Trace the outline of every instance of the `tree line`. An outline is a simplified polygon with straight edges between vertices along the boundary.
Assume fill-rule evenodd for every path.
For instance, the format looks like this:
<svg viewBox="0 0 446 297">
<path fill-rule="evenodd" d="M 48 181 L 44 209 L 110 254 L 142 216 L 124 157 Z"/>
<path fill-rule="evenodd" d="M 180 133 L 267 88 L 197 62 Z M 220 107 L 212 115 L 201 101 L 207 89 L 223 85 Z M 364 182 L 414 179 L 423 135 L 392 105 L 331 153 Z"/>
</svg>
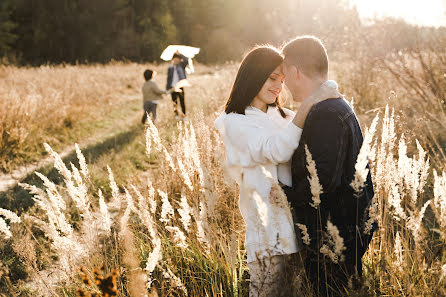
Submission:
<svg viewBox="0 0 446 297">
<path fill-rule="evenodd" d="M 331 0 L 274 0 L 116 0 L 0 0 L 0 55 L 21 64 L 107 62 L 111 60 L 158 61 L 162 51 L 168 44 L 185 44 L 203 48 L 197 60 L 206 63 L 210 63 L 238 59 L 248 47 L 260 43 L 270 43 L 277 45 L 298 34 L 315 34 L 323 38 L 329 48 L 334 51 L 343 50 L 354 38 L 361 39 L 366 27 L 362 25 L 355 7 L 349 6 L 347 1 Z M 413 26 L 404 24 L 404 30 L 413 30 Z M 386 34 L 393 33 L 384 28 Z"/>
</svg>

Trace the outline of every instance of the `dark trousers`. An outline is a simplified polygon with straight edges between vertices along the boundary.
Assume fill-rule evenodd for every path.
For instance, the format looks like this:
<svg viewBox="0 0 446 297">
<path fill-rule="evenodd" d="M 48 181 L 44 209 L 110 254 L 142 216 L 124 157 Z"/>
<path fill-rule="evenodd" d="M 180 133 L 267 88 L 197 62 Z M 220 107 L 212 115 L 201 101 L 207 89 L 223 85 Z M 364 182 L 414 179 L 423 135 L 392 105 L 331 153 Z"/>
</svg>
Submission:
<svg viewBox="0 0 446 297">
<path fill-rule="evenodd" d="M 178 103 L 178 98 L 179 98 L 182 111 L 183 114 L 186 115 L 185 99 L 185 95 L 184 90 L 185 89 L 181 88 L 181 92 L 172 92 L 171 95 L 172 100 L 174 103 L 174 110 L 176 115 L 178 115 L 177 107 Z"/>
<path fill-rule="evenodd" d="M 305 263 L 305 267 L 308 279 L 313 288 L 315 296 L 338 297 L 346 296 L 345 289 L 349 287 L 349 281 L 350 279 L 354 288 L 359 288 L 362 277 L 362 263 L 361 261 L 362 255 L 355 255 L 355 248 L 347 246 L 347 251 L 344 251 L 345 259 L 343 262 L 336 264 L 329 259 L 318 252 L 308 252 Z"/>
<path fill-rule="evenodd" d="M 141 121 L 142 121 L 143 125 L 145 123 L 147 118 L 147 114 L 149 114 L 150 115 L 153 122 L 155 121 L 156 117 L 156 112 L 157 104 L 152 102 L 144 102 L 143 108 L 144 110 L 144 114 Z"/>
</svg>

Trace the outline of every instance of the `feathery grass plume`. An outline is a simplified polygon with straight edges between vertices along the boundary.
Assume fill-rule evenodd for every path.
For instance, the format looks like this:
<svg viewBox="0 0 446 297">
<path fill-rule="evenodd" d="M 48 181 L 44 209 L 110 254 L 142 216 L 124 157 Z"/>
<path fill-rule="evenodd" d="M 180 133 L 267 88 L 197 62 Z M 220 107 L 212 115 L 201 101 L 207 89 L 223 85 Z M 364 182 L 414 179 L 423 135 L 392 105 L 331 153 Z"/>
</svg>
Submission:
<svg viewBox="0 0 446 297">
<path fill-rule="evenodd" d="M 64 178 L 67 181 L 71 181 L 72 177 L 71 173 L 63 162 L 60 156 L 54 151 L 52 149 L 47 143 L 44 143 L 44 146 L 47 152 L 50 154 L 54 161 L 54 166 L 58 171 Z"/>
<path fill-rule="evenodd" d="M 446 276 L 446 264 L 445 264 L 443 265 L 442 265 L 441 270 L 442 272 L 441 271 L 441 276 L 439 282 L 440 283 Z"/>
<path fill-rule="evenodd" d="M 152 142 L 151 135 L 148 127 L 147 129 L 146 127 L 145 132 L 145 147 L 146 155 L 149 157 L 151 153 L 152 146 Z"/>
<path fill-rule="evenodd" d="M 369 170 L 367 167 L 370 159 L 374 159 L 374 155 L 373 157 L 369 156 L 372 154 L 372 143 L 379 117 L 380 116 L 376 115 L 369 129 L 366 129 L 364 140 L 356 161 L 355 168 L 355 174 L 353 179 L 350 185 L 356 193 L 360 193 L 366 181 Z"/>
<path fill-rule="evenodd" d="M 153 186 L 151 181 L 148 178 L 147 182 L 148 192 L 148 199 L 150 212 L 153 214 L 156 212 L 157 204 L 155 198 L 155 190 Z"/>
<path fill-rule="evenodd" d="M 209 171 L 203 164 L 202 170 L 203 172 L 203 182 L 201 182 L 200 195 L 204 194 L 204 198 L 206 203 L 207 209 L 207 216 L 210 217 L 214 217 L 215 215 L 215 211 L 220 198 L 217 191 L 215 190 L 216 188 L 214 184 L 213 178 Z"/>
<path fill-rule="evenodd" d="M 379 214 L 378 205 L 376 197 L 376 195 L 373 196 L 370 206 L 366 211 L 368 211 L 368 220 L 365 222 L 364 227 L 363 234 L 368 235 L 370 235 L 370 233 L 373 228 L 374 223 L 375 223 L 379 221 Z"/>
<path fill-rule="evenodd" d="M 25 219 L 32 222 L 36 225 L 43 231 L 45 235 L 51 242 L 51 249 L 55 251 L 58 256 L 58 260 L 57 265 L 61 267 L 65 272 L 70 273 L 73 267 L 78 266 L 78 262 L 79 263 L 88 255 L 89 251 L 85 249 L 83 245 L 79 242 L 79 238 L 73 233 L 67 235 L 62 233 L 56 228 L 57 226 L 51 223 L 48 223 L 37 218 L 29 215 L 25 215 Z"/>
<path fill-rule="evenodd" d="M 333 263 L 343 262 L 345 258 L 342 251 L 346 250 L 343 238 L 340 236 L 338 228 L 329 221 L 331 220 L 327 220 L 327 239 L 326 237 L 327 242 L 321 246 L 320 251 L 323 255 L 327 256 L 331 259 Z"/>
<path fill-rule="evenodd" d="M 435 205 L 434 213 L 441 228 L 446 229 L 446 173 L 442 171 L 442 175 L 438 175 L 436 170 L 434 170 L 434 185 L 433 189 L 434 197 L 434 207 Z M 446 235 L 443 239 L 446 240 Z"/>
<path fill-rule="evenodd" d="M 415 156 L 412 158 L 407 157 L 407 147 L 404 140 L 404 134 L 400 141 L 399 149 L 399 153 L 398 168 L 400 177 L 404 183 L 410 194 L 410 198 L 413 205 L 417 205 L 417 200 L 419 196 L 424 192 L 424 187 L 428 176 L 429 162 L 429 157 L 426 158 L 426 153 L 416 139 L 416 143 L 418 152 L 418 158 Z"/>
<path fill-rule="evenodd" d="M 396 137 L 395 131 L 394 118 L 394 109 L 392 109 L 392 113 L 390 114 L 388 105 L 386 105 L 384 119 L 383 117 L 383 122 L 381 138 L 381 143 L 384 149 L 387 149 L 388 152 L 392 151 L 394 145 L 394 141 Z"/>
<path fill-rule="evenodd" d="M 166 269 L 160 266 L 159 266 L 161 270 L 163 275 L 165 278 L 170 280 L 173 287 L 180 289 L 187 297 L 188 295 L 188 293 L 186 288 L 180 278 L 179 278 L 167 267 Z"/>
<path fill-rule="evenodd" d="M 190 191 L 193 191 L 193 186 L 187 171 L 183 163 L 180 159 L 181 158 L 177 158 L 178 168 L 183 179 L 184 184 L 188 187 Z"/>
<path fill-rule="evenodd" d="M 106 204 L 101 190 L 99 189 L 98 193 L 99 197 L 99 202 L 100 212 L 101 216 L 99 221 L 101 222 L 100 227 L 103 231 L 105 231 L 107 235 L 110 235 L 111 231 L 111 220 L 110 215 L 108 211 L 107 204 Z"/>
<path fill-rule="evenodd" d="M 199 148 L 196 135 L 195 130 L 192 124 L 189 125 L 190 133 L 190 140 L 192 152 L 192 158 L 194 162 L 194 164 L 197 169 L 201 168 L 201 164 L 200 157 Z"/>
<path fill-rule="evenodd" d="M 427 179 L 429 175 L 430 162 L 430 158 L 428 156 L 426 159 L 426 153 L 422 147 L 417 139 L 416 138 L 416 142 L 417 148 L 419 153 L 417 162 L 419 175 L 419 184 L 418 191 L 420 195 L 424 193 L 424 189 L 426 184 Z"/>
<path fill-rule="evenodd" d="M 133 203 L 131 202 L 132 198 L 129 199 L 127 195 L 126 194 L 127 205 L 125 210 L 123 214 L 120 219 L 120 228 L 119 237 L 121 238 L 125 237 L 128 227 L 128 222 L 131 212 Z"/>
<path fill-rule="evenodd" d="M 209 253 L 210 241 L 207 235 L 207 231 L 209 227 L 207 215 L 207 210 L 206 203 L 202 201 L 200 201 L 198 209 L 194 208 L 193 213 L 195 220 L 197 228 L 197 233 L 196 235 L 198 240 L 207 253 L 208 251 Z"/>
<path fill-rule="evenodd" d="M 398 221 L 407 219 L 407 216 L 401 204 L 401 198 L 398 184 L 394 184 L 388 193 L 388 197 L 387 199 L 389 204 L 393 209 L 394 215 L 394 219 Z"/>
<path fill-rule="evenodd" d="M 163 145 L 162 150 L 162 151 L 164 155 L 165 159 L 167 162 L 170 168 L 175 172 L 177 171 L 177 169 L 174 164 L 173 160 L 171 156 L 165 147 Z"/>
<path fill-rule="evenodd" d="M 45 176 L 39 172 L 35 172 L 36 175 L 43 181 L 43 185 L 46 187 L 45 191 L 48 196 L 49 199 L 53 205 L 59 209 L 64 210 L 66 209 L 66 205 L 65 201 L 60 194 L 56 187 L 56 185 Z M 44 192 L 38 191 L 36 187 L 35 186 L 31 186 L 27 184 L 22 184 L 22 186 L 26 189 L 31 191 L 31 193 L 36 194 L 40 194 L 44 196 L 45 194 Z"/>
<path fill-rule="evenodd" d="M 178 209 L 178 213 L 180 214 L 180 219 L 186 231 L 189 232 L 189 228 L 191 220 L 191 215 L 190 217 L 191 209 L 187 201 L 186 195 L 182 191 L 181 196 L 180 205 L 180 209 Z"/>
<path fill-rule="evenodd" d="M 173 241 L 177 247 L 184 249 L 186 249 L 188 246 L 186 242 L 186 238 L 184 234 L 178 227 L 174 226 L 166 226 L 166 228 L 173 236 Z"/>
<path fill-rule="evenodd" d="M 402 272 L 405 264 L 403 258 L 403 250 L 400 236 L 400 232 L 398 231 L 396 235 L 395 243 L 395 247 L 396 263 L 398 265 L 396 265 L 400 272 Z"/>
<path fill-rule="evenodd" d="M 428 200 L 417 214 L 414 211 L 409 217 L 408 215 L 407 223 L 406 225 L 409 230 L 411 230 L 413 236 L 416 243 L 418 243 L 423 239 L 422 236 L 421 232 L 423 225 L 422 227 L 422 222 L 425 212 L 427 208 L 431 202 L 431 200 Z"/>
<path fill-rule="evenodd" d="M 407 156 L 407 146 L 405 140 L 405 136 L 406 135 L 402 134 L 399 142 L 398 149 L 398 170 L 399 176 L 403 181 L 407 180 L 407 178 L 410 174 L 411 169 L 412 165 L 410 160 Z"/>
<path fill-rule="evenodd" d="M 308 233 L 307 226 L 303 224 L 298 223 L 296 224 L 301 231 L 302 237 L 301 237 L 304 244 L 309 245 L 311 241 Z"/>
<path fill-rule="evenodd" d="M 160 221 L 164 223 L 166 225 L 170 222 L 174 215 L 174 211 L 169 201 L 168 196 L 166 193 L 158 189 L 158 192 L 161 197 L 162 203 L 162 208 Z"/>
<path fill-rule="evenodd" d="M 139 208 L 136 212 L 137 214 L 148 231 L 151 238 L 153 248 L 146 262 L 145 270 L 147 274 L 147 279 L 146 281 L 148 289 L 150 289 L 152 282 L 152 274 L 155 268 L 159 262 L 162 258 L 161 245 L 161 241 L 159 237 L 156 229 L 156 225 L 151 213 L 146 207 L 146 203 L 143 196 L 139 192 L 134 186 L 133 188 L 136 192 L 138 196 L 138 208 Z"/>
<path fill-rule="evenodd" d="M 139 204 L 139 208 L 136 213 L 139 217 L 149 232 L 150 238 L 151 236 L 152 241 L 155 241 L 158 237 L 156 229 L 156 225 L 154 220 L 151 214 L 147 209 L 144 202 L 140 200 Z"/>
<path fill-rule="evenodd" d="M 81 172 L 84 177 L 84 178 L 88 178 L 88 173 L 89 173 L 87 165 L 85 158 L 80 149 L 77 143 L 75 144 L 75 148 L 78 160 L 79 160 L 79 164 L 81 169 Z"/>
<path fill-rule="evenodd" d="M 75 166 L 74 164 L 70 162 L 71 171 L 73 176 L 73 180 L 75 181 L 78 186 L 82 184 L 83 184 L 83 180 L 80 172 Z"/>
<path fill-rule="evenodd" d="M 162 258 L 162 252 L 161 248 L 162 246 L 161 241 L 157 236 L 156 238 L 152 240 L 154 246 L 146 262 L 146 265 L 145 270 L 148 276 L 147 286 L 150 289 L 152 282 L 152 274 L 154 270 Z"/>
<path fill-rule="evenodd" d="M 154 148 L 158 151 L 160 152 L 161 151 L 163 147 L 159 134 L 158 130 L 150 118 L 151 117 L 147 117 L 147 123 L 148 123 L 146 131 L 146 144 L 147 146 L 147 140 L 148 138 L 152 140 L 151 141 L 150 143 L 154 144 Z M 150 154 L 150 147 L 148 148 L 148 152 L 146 147 L 146 151 Z"/>
<path fill-rule="evenodd" d="M 389 115 L 389 108 L 387 104 L 385 111 L 385 114 L 383 120 L 381 135 L 381 141 L 379 149 L 377 155 L 376 162 L 377 166 L 375 171 L 374 180 L 375 184 L 380 185 L 385 185 L 385 188 L 390 188 L 389 184 L 393 184 L 394 174 L 394 160 L 392 152 L 394 145 L 394 141 L 396 137 L 394 129 L 394 111 L 392 111 L 392 115 Z"/>
<path fill-rule="evenodd" d="M 310 203 L 311 206 L 317 209 L 320 203 L 321 203 L 320 196 L 323 192 L 323 188 L 320 184 L 319 179 L 317 173 L 316 165 L 309 150 L 307 145 L 305 145 L 307 168 L 310 175 L 311 176 L 307 177 L 310 184 L 310 187 L 313 198 L 312 197 L 313 203 Z"/>
<path fill-rule="evenodd" d="M 7 239 L 11 238 L 12 237 L 12 233 L 10 231 L 10 227 L 9 227 L 4 219 L 0 217 L 0 232 L 4 234 L 4 238 Z"/>
<path fill-rule="evenodd" d="M 6 219 L 7 219 L 12 223 L 20 223 L 21 221 L 20 217 L 18 217 L 15 213 L 11 211 L 6 209 L 0 208 L 0 215 L 4 217 L 5 218 L 0 217 L 0 231 L 5 234 L 5 239 L 10 239 L 8 238 L 12 237 L 12 233 L 10 232 L 10 228 L 7 224 L 5 220 Z"/>
<path fill-rule="evenodd" d="M 72 171 L 72 176 L 77 185 L 69 181 L 66 185 L 70 196 L 74 202 L 82 217 L 89 222 L 91 222 L 92 218 L 90 210 L 90 203 L 87 192 L 88 192 L 87 187 L 84 183 L 80 174 L 79 170 L 71 163 Z"/>
<path fill-rule="evenodd" d="M 287 198 L 285 194 L 281 188 L 277 180 L 272 175 L 264 166 L 261 166 L 261 169 L 264 176 L 269 180 L 271 184 L 270 200 L 270 204 L 278 206 L 282 208 L 289 208 L 289 204 Z"/>
<path fill-rule="evenodd" d="M 115 181 L 113 173 L 109 165 L 107 165 L 107 169 L 109 174 L 109 181 L 110 187 L 112 191 L 112 200 L 110 203 L 110 207 L 119 210 L 121 207 L 121 201 L 119 193 L 119 189 Z"/>
<path fill-rule="evenodd" d="M 64 212 L 66 208 L 65 202 L 57 190 L 55 184 L 51 182 L 48 178 L 41 174 L 37 172 L 35 174 L 44 181 L 44 185 L 47 187 L 46 191 L 46 195 L 35 194 L 31 191 L 34 194 L 32 199 L 35 201 L 38 207 L 45 211 L 50 225 L 54 226 L 64 234 L 68 235 L 72 234 L 73 230 L 71 225 L 67 221 Z M 25 189 L 33 190 L 35 187 L 27 185 L 23 185 Z"/>
<path fill-rule="evenodd" d="M 0 208 L 0 215 L 4 217 L 9 220 L 10 220 L 11 223 L 20 223 L 21 221 L 20 217 L 15 213 L 11 211 L 6 209 Z"/>
<path fill-rule="evenodd" d="M 128 222 L 131 211 L 138 213 L 134 205 L 133 199 L 128 190 L 125 188 L 126 197 L 127 203 L 127 207 L 125 211 L 120 220 L 120 230 L 119 235 L 123 249 L 123 261 L 128 270 L 128 276 L 127 274 L 129 292 L 131 296 L 143 296 L 146 291 L 146 277 L 139 267 L 138 251 L 134 245 L 134 235 L 131 229 L 128 225 Z"/>
</svg>

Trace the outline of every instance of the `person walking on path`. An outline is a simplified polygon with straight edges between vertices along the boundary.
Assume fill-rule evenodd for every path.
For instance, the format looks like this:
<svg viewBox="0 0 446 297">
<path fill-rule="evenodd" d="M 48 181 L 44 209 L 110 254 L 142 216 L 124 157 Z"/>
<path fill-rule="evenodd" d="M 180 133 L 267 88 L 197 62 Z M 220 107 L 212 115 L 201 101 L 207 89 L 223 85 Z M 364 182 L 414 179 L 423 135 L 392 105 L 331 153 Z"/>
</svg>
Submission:
<svg viewBox="0 0 446 297">
<path fill-rule="evenodd" d="M 174 88 L 177 83 L 182 80 L 186 78 L 186 67 L 189 63 L 189 59 L 185 56 L 178 52 L 175 52 L 172 58 L 171 63 L 168 69 L 166 89 L 167 90 Z M 179 99 L 181 107 L 182 112 L 184 116 L 186 115 L 185 96 L 184 88 L 176 89 L 171 93 L 172 100 L 174 103 L 174 111 L 178 120 L 178 110 L 177 112 L 178 99 Z"/>
<path fill-rule="evenodd" d="M 144 125 L 146 121 L 148 113 L 150 115 L 153 122 L 156 120 L 156 111 L 159 99 L 163 99 L 162 95 L 168 94 L 168 91 L 161 90 L 158 86 L 152 79 L 156 73 L 148 68 L 144 73 L 145 82 L 142 87 L 143 103 L 144 114 L 141 121 Z"/>
</svg>

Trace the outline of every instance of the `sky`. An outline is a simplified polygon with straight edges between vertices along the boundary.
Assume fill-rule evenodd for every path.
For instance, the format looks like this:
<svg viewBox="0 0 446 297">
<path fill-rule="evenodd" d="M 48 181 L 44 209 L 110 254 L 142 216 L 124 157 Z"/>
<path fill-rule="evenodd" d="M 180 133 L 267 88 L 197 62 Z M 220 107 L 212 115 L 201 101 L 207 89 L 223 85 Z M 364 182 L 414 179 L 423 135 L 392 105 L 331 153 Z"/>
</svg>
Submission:
<svg viewBox="0 0 446 297">
<path fill-rule="evenodd" d="M 446 26 L 446 0 L 350 0 L 350 3 L 357 6 L 360 16 L 365 19 L 369 18 L 387 16 L 402 18 L 406 20 L 407 22 L 419 25 L 430 26 Z"/>
</svg>

